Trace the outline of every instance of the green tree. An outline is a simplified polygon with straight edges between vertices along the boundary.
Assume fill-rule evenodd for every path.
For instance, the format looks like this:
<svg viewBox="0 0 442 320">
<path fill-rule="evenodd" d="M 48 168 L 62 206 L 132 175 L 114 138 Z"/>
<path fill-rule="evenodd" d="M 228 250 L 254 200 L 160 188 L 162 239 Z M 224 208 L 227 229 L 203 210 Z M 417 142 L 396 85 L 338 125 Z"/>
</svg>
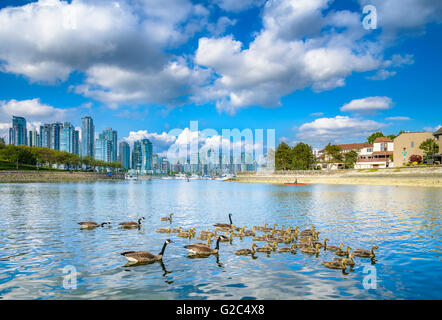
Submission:
<svg viewBox="0 0 442 320">
<path fill-rule="evenodd" d="M 358 158 L 358 154 L 356 151 L 352 150 L 344 154 L 344 167 L 346 168 L 353 169 Z"/>
<path fill-rule="evenodd" d="M 313 152 L 312 147 L 309 145 L 301 142 L 292 148 L 291 170 L 311 170 L 315 162 L 315 158 Z"/>
<path fill-rule="evenodd" d="M 325 148 L 325 155 L 328 159 L 328 162 L 342 162 L 343 160 L 342 150 L 339 146 L 335 145 L 331 145 L 330 142 Z"/>
<path fill-rule="evenodd" d="M 439 152 L 439 147 L 435 140 L 431 138 L 429 138 L 421 143 L 419 147 L 419 148 L 425 152 L 426 156 L 429 156 L 435 154 Z"/>
<path fill-rule="evenodd" d="M 384 137 L 384 134 L 381 132 L 376 132 L 374 133 L 368 137 L 368 143 L 373 144 L 376 139 L 376 138 L 383 137 Z"/>
<path fill-rule="evenodd" d="M 16 169 L 18 170 L 19 168 L 19 164 L 27 164 L 31 165 L 35 164 L 35 158 L 32 153 L 29 147 L 25 146 L 18 146 L 10 145 L 2 149 L 2 157 L 7 161 L 16 165 Z"/>
<path fill-rule="evenodd" d="M 292 166 L 291 161 L 291 157 L 292 151 L 290 147 L 284 142 L 282 142 L 277 148 L 275 155 L 275 160 L 276 170 L 287 170 L 291 169 Z"/>
</svg>

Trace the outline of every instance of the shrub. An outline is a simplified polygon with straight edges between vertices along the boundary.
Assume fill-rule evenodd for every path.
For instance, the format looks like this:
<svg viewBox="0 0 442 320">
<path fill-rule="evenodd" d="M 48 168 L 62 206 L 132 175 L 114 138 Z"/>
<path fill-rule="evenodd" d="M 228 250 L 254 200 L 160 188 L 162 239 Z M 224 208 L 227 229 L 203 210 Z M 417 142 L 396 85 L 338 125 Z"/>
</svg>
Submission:
<svg viewBox="0 0 442 320">
<path fill-rule="evenodd" d="M 417 164 L 422 162 L 422 156 L 418 155 L 411 155 L 409 161 L 409 162 L 414 164 L 415 162 L 417 166 Z"/>
</svg>

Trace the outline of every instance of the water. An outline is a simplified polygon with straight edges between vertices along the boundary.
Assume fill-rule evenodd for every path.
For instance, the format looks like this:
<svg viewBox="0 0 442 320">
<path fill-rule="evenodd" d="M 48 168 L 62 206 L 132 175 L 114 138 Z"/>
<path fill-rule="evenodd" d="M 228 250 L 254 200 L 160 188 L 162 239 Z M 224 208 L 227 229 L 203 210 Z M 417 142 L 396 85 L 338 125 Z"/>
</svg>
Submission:
<svg viewBox="0 0 442 320">
<path fill-rule="evenodd" d="M 0 299 L 442 299 L 442 241 L 441 218 L 442 190 L 435 188 L 313 185 L 302 187 L 231 183 L 212 181 L 192 181 L 155 180 L 151 181 L 41 184 L 0 184 Z M 171 212 L 175 213 L 172 227 L 205 229 L 217 222 L 228 223 L 227 213 L 233 213 L 233 223 L 238 226 L 271 224 L 309 228 L 312 224 L 321 232 L 320 237 L 330 239 L 329 244 L 337 245 L 341 242 L 354 248 L 370 248 L 373 243 L 379 245 L 374 266 L 369 259 L 354 258 L 358 264 L 347 275 L 340 271 L 325 269 L 319 262 L 333 259 L 333 254 L 323 252 L 317 257 L 304 254 L 274 253 L 269 256 L 258 252 L 255 259 L 233 255 L 235 250 L 250 247 L 252 238 L 234 239 L 233 244 L 221 243 L 220 257 L 212 256 L 206 259 L 189 259 L 183 247 L 189 240 L 154 232 L 156 228 L 169 226 L 168 222 L 160 222 L 160 217 L 166 216 Z M 126 266 L 126 259 L 119 253 L 131 250 L 148 250 L 157 254 L 167 236 L 174 241 L 166 250 L 163 264 Z M 112 227 L 92 230 L 80 230 L 77 222 L 86 220 L 114 222 Z M 118 222 L 136 220 L 141 215 L 147 219 L 140 230 L 123 230 L 118 228 Z M 364 278 L 377 276 L 376 288 L 364 289 Z M 71 271 L 75 268 L 77 275 L 76 289 L 69 289 Z"/>
</svg>

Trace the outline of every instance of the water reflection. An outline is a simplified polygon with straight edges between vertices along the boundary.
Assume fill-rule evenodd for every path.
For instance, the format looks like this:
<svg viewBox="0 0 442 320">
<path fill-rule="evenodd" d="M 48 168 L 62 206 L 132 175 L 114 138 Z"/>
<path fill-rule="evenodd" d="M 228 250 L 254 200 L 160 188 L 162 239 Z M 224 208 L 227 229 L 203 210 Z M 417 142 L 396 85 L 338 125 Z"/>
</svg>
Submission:
<svg viewBox="0 0 442 320">
<path fill-rule="evenodd" d="M 179 299 L 309 299 L 313 298 L 326 299 L 440 299 L 442 292 L 438 282 L 442 268 L 442 235 L 440 214 L 442 190 L 434 188 L 385 187 L 377 186 L 336 186 L 314 185 L 301 188 L 281 186 L 227 183 L 208 181 L 146 181 L 51 184 L 0 184 L 0 297 L 6 299 Z M 298 251 L 291 253 L 257 253 L 249 257 L 235 256 L 235 250 L 251 247 L 251 237 L 237 238 L 220 244 L 220 253 L 206 258 L 186 258 L 187 252 L 183 247 L 193 241 L 180 238 L 173 234 L 158 234 L 155 229 L 164 227 L 205 230 L 220 221 L 225 221 L 229 212 L 233 213 L 233 222 L 239 226 L 268 225 L 309 227 L 314 225 L 322 237 L 330 238 L 330 245 L 337 245 L 341 242 L 354 248 L 369 248 L 374 244 L 380 246 L 375 260 L 355 258 L 356 265 L 345 272 L 327 269 L 321 265 L 321 261 L 331 261 L 335 255 L 323 250 L 317 255 L 308 255 Z M 126 259 L 119 254 L 129 248 L 161 248 L 165 239 L 171 237 L 176 243 L 168 247 L 162 262 L 146 265 L 125 265 Z M 77 272 L 78 287 L 74 291 L 63 288 L 63 269 L 67 266 L 74 266 Z M 363 286 L 365 265 L 375 266 L 378 279 L 376 290 L 366 290 Z M 81 231 L 76 222 L 90 220 L 99 222 L 112 221 L 112 226 Z M 139 229 L 119 229 L 118 222 L 135 221 L 142 216 L 146 219 Z M 174 212 L 173 221 L 160 222 L 160 218 Z"/>
</svg>

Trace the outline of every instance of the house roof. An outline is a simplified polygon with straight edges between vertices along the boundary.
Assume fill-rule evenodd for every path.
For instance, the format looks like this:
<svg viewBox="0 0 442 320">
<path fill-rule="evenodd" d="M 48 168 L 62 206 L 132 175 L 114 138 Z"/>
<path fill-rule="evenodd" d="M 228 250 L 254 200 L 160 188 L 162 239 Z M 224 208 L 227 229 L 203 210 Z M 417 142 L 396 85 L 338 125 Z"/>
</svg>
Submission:
<svg viewBox="0 0 442 320">
<path fill-rule="evenodd" d="M 432 134 L 436 136 L 437 135 L 442 135 L 442 127 L 440 127 L 437 131 Z"/>
<path fill-rule="evenodd" d="M 354 143 L 352 144 L 342 144 L 338 145 L 343 151 L 350 150 L 358 150 L 360 149 L 369 147 L 373 147 L 374 146 L 368 143 Z"/>
<path fill-rule="evenodd" d="M 394 141 L 387 137 L 379 137 L 375 139 L 374 143 L 388 142 L 392 142 Z"/>
</svg>

